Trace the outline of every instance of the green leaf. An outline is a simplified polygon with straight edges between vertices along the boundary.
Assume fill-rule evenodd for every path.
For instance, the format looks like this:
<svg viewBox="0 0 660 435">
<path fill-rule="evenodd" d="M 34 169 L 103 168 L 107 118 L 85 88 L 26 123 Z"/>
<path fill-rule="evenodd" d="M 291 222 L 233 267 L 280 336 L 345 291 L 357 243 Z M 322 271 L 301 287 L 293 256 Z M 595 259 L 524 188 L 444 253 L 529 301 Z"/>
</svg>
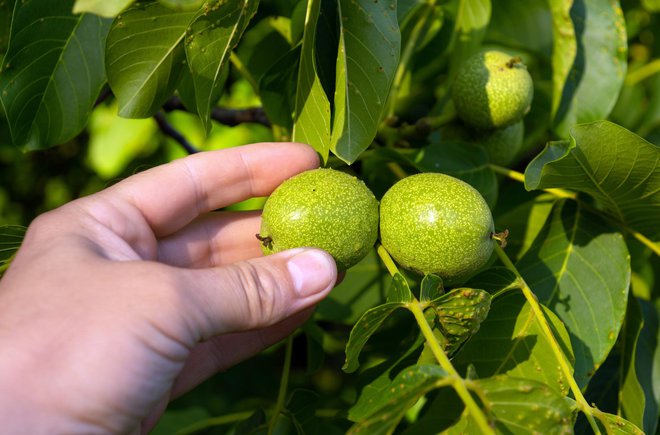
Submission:
<svg viewBox="0 0 660 435">
<path fill-rule="evenodd" d="M 393 277 L 393 281 L 387 296 L 387 302 L 408 303 L 413 301 L 414 297 L 406 280 L 401 273 L 396 273 Z"/>
<path fill-rule="evenodd" d="M 106 50 L 106 60 L 108 79 L 111 88 L 119 103 L 119 116 L 133 118 L 145 118 L 153 115 L 172 94 L 179 80 L 180 74 L 185 65 L 184 42 L 186 31 L 196 12 L 175 12 L 157 2 L 136 4 L 117 17 L 113 23 L 108 36 Z"/>
<path fill-rule="evenodd" d="M 420 298 L 420 302 L 424 303 L 430 301 L 442 296 L 444 292 L 442 279 L 438 276 L 433 274 L 425 275 L 421 283 Z"/>
<path fill-rule="evenodd" d="M 340 28 L 336 75 L 334 103 L 334 118 L 331 141 L 331 149 L 341 159 L 350 164 L 370 145 L 376 134 L 399 59 L 400 43 L 400 35 L 394 1 L 363 1 L 356 3 L 350 0 L 339 0 L 337 4 L 340 18 L 339 22 Z"/>
<path fill-rule="evenodd" d="M 469 365 L 473 364 L 480 377 L 488 377 L 505 374 L 511 377 L 534 380 L 543 383 L 564 396 L 569 392 L 568 381 L 559 367 L 551 345 L 546 339 L 534 313 L 521 292 L 511 292 L 493 300 L 488 317 L 484 320 L 480 329 L 461 349 L 453 361 L 458 370 L 465 373 Z M 560 319 L 544 306 L 544 312 L 562 351 L 569 361 L 574 360 L 568 333 Z"/>
<path fill-rule="evenodd" d="M 318 20 L 321 0 L 307 0 L 307 10 L 304 30 L 296 91 L 294 122 L 292 140 L 309 144 L 320 154 L 324 162 L 328 159 L 330 143 L 330 105 L 316 70 L 316 52 L 315 48 L 316 26 Z"/>
<path fill-rule="evenodd" d="M 598 216 L 584 210 L 574 201 L 563 200 L 558 202 L 541 232 L 533 244 L 516 266 L 541 303 L 549 307 L 564 323 L 571 336 L 571 342 L 575 356 L 575 378 L 580 386 L 585 386 L 595 370 L 603 361 L 616 341 L 623 320 L 630 281 L 630 259 L 623 237 Z"/>
<path fill-rule="evenodd" d="M 456 142 L 445 142 L 424 147 L 412 156 L 407 156 L 412 165 L 422 172 L 441 172 L 463 180 L 471 185 L 480 192 L 491 208 L 497 200 L 498 190 L 497 180 L 494 173 L 490 167 L 488 155 L 484 148 L 478 145 Z"/>
<path fill-rule="evenodd" d="M 481 272 L 469 279 L 465 286 L 471 288 L 479 288 L 487 291 L 491 294 L 493 299 L 501 296 L 505 294 L 510 290 L 515 288 L 519 288 L 517 276 L 505 267 L 497 266 L 485 270 Z"/>
<path fill-rule="evenodd" d="M 560 394 L 546 385 L 530 380 L 515 379 L 504 375 L 473 381 L 474 389 L 480 392 L 479 396 L 482 400 L 483 404 L 489 411 L 495 423 L 495 428 L 498 433 L 513 434 L 522 434 L 537 433 L 541 434 L 558 433 L 572 433 L 573 422 L 576 408 Z M 464 433 L 480 433 L 474 424 L 472 419 L 461 419 L 464 424 Z M 456 429 L 452 428 L 447 433 L 457 433 Z"/>
<path fill-rule="evenodd" d="M 619 415 L 641 428 L 644 424 L 645 398 L 645 393 L 638 379 L 636 368 L 636 358 L 638 342 L 643 322 L 641 310 L 635 297 L 630 295 L 628 301 L 628 306 L 622 332 L 622 352 L 621 371 L 623 377 L 619 395 L 620 400 L 619 407 Z"/>
<path fill-rule="evenodd" d="M 359 366 L 359 361 L 358 359 L 362 349 L 371 335 L 373 335 L 380 326 L 391 313 L 397 309 L 406 306 L 401 302 L 387 302 L 387 303 L 374 307 L 366 311 L 352 329 L 346 347 L 346 359 L 342 368 L 345 372 L 350 373 L 354 372 Z"/>
<path fill-rule="evenodd" d="M 114 18 L 136 0 L 76 0 L 73 9 L 73 14 L 86 13 L 90 13 L 109 18 Z"/>
<path fill-rule="evenodd" d="M 370 395 L 367 400 L 358 400 L 349 413 L 349 418 L 358 422 L 347 432 L 351 434 L 366 433 L 371 435 L 392 433 L 407 410 L 428 392 L 447 384 L 446 379 L 447 375 L 445 371 L 436 365 L 415 365 L 401 371 L 390 384 L 385 387 L 380 395 Z"/>
<path fill-rule="evenodd" d="M 528 201 L 514 207 L 506 209 L 505 213 L 495 217 L 498 228 L 509 229 L 509 234 L 506 247 L 507 254 L 512 258 L 519 259 L 530 247 L 546 221 L 558 198 L 550 193 L 543 193 Z"/>
<path fill-rule="evenodd" d="M 161 4 L 162 4 L 171 9 L 181 11 L 186 10 L 188 11 L 197 9 L 203 5 L 205 0 L 159 0 Z"/>
<path fill-rule="evenodd" d="M 647 11 L 652 12 L 660 12 L 660 0 L 642 0 L 641 2 L 643 6 Z"/>
<path fill-rule="evenodd" d="M 453 78 L 460 67 L 466 59 L 479 51 L 491 17 L 491 0 L 460 0 L 457 13 L 453 38 L 454 38 L 450 62 L 450 77 Z"/>
<path fill-rule="evenodd" d="M 11 23 L 14 7 L 16 0 L 9 0 L 7 1 L 0 2 L 0 66 L 3 64 L 2 61 L 9 44 Z"/>
<path fill-rule="evenodd" d="M 525 172 L 525 184 L 528 189 L 542 189 L 555 187 L 564 188 L 587 193 L 597 199 L 610 214 L 620 222 L 654 240 L 660 239 L 660 228 L 657 217 L 660 213 L 660 147 L 650 143 L 626 129 L 606 121 L 602 121 L 574 127 L 571 133 L 572 137 L 570 142 L 552 142 L 530 163 Z"/>
<path fill-rule="evenodd" d="M 16 253 L 20 247 L 24 238 L 27 228 L 22 226 L 12 225 L 8 225 L 4 226 L 0 226 L 0 278 L 4 272 L 8 268 Z"/>
<path fill-rule="evenodd" d="M 458 288 L 432 301 L 430 306 L 433 306 L 438 314 L 439 326 L 443 335 L 447 341 L 445 348 L 446 353 L 451 354 L 479 330 L 482 323 L 487 316 L 490 308 L 491 301 L 491 297 L 489 293 L 483 290 L 467 288 Z"/>
<path fill-rule="evenodd" d="M 644 435 L 644 432 L 632 423 L 619 416 L 601 412 L 596 412 L 595 414 L 598 419 L 599 426 L 609 435 L 627 434 L 634 435 Z"/>
<path fill-rule="evenodd" d="M 28 150 L 40 149 L 62 143 L 74 137 L 83 129 L 95 101 L 105 81 L 103 51 L 109 21 L 93 15 L 85 14 L 77 16 L 71 15 L 73 1 L 28 0 L 17 3 L 13 17 L 9 45 L 0 74 L 0 99 L 9 123 L 13 143 Z"/>
<path fill-rule="evenodd" d="M 192 79 L 194 87 L 196 110 L 207 132 L 210 132 L 211 122 L 210 117 L 212 108 L 219 98 L 226 78 L 226 70 L 232 49 L 236 46 L 252 17 L 256 12 L 259 0 L 227 0 L 222 2 L 208 3 L 199 11 L 186 30 L 185 49 L 188 66 L 192 74 Z"/>
<path fill-rule="evenodd" d="M 527 0 L 523 2 L 516 0 L 497 0 L 496 5 L 493 9 L 486 37 L 486 44 L 495 44 L 508 48 L 525 53 L 532 53 L 549 62 L 553 42 L 552 37 L 552 24 L 547 0 Z"/>
<path fill-rule="evenodd" d="M 566 137 L 573 125 L 606 118 L 614 106 L 626 75 L 627 63 L 627 41 L 625 29 L 625 21 L 618 1 L 602 0 L 583 0 L 572 4 L 553 5 L 553 14 L 555 35 L 553 53 L 553 86 L 554 90 L 553 101 L 555 130 L 559 136 Z M 566 13 L 570 13 L 570 18 L 573 24 L 574 41 L 569 23 L 566 18 Z"/>
<path fill-rule="evenodd" d="M 552 60 L 552 80 L 553 86 L 551 116 L 554 119 L 559 108 L 569 76 L 573 67 L 577 53 L 578 46 L 575 29 L 571 15 L 571 10 L 573 6 L 574 0 L 548 1 L 552 18 L 553 43 Z"/>
<path fill-rule="evenodd" d="M 643 300 L 639 300 L 643 317 L 643 325 L 637 345 L 636 362 L 636 371 L 639 382 L 644 390 L 645 396 L 644 422 L 642 427 L 647 434 L 655 434 L 658 426 L 658 420 L 660 397 L 660 331 L 658 317 L 658 311 L 654 305 L 648 301 Z"/>
<path fill-rule="evenodd" d="M 270 68 L 263 75 L 259 83 L 259 92 L 262 103 L 269 120 L 275 125 L 279 126 L 288 130 L 292 129 L 293 117 L 293 113 L 295 109 L 295 95 L 292 87 L 290 83 L 296 82 L 301 49 L 300 45 L 298 45 L 282 57 Z"/>
</svg>

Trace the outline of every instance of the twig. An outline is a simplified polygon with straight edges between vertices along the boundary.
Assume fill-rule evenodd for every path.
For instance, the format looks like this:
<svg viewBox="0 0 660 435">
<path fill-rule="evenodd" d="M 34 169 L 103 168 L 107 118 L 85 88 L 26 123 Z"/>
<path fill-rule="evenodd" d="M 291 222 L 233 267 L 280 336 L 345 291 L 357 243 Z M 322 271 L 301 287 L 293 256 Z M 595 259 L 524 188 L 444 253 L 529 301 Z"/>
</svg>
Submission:
<svg viewBox="0 0 660 435">
<path fill-rule="evenodd" d="M 219 123 L 230 126 L 235 126 L 244 123 L 256 123 L 270 128 L 271 124 L 262 107 L 255 107 L 243 109 L 230 109 L 214 107 L 211 113 L 211 118 Z M 173 95 L 163 106 L 164 112 L 170 112 L 175 110 L 188 111 L 180 99 Z"/>
<path fill-rule="evenodd" d="M 167 136 L 171 137 L 181 145 L 189 154 L 193 154 L 199 152 L 180 132 L 171 125 L 164 114 L 158 111 L 153 117 L 157 123 L 160 130 Z"/>
</svg>

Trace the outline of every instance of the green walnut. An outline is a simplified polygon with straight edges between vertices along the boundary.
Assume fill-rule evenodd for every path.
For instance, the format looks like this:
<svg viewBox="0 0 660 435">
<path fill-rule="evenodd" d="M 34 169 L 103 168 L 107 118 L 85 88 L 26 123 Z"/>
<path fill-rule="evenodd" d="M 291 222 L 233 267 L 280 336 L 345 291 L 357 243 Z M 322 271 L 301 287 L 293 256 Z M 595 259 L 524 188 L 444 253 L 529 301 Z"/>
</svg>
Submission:
<svg viewBox="0 0 660 435">
<path fill-rule="evenodd" d="M 289 249 L 300 247 L 315 247 L 325 250 L 333 256 L 339 269 L 344 270 L 354 265 L 367 255 L 377 239 L 379 214 L 377 201 L 373 194 L 363 182 L 355 177 L 339 171 L 321 168 L 304 172 L 285 181 L 273 192 L 264 205 L 260 233 L 257 237 L 262 241 L 262 250 L 266 255 Z"/>
<path fill-rule="evenodd" d="M 484 130 L 505 127 L 520 121 L 530 109 L 533 96 L 533 81 L 521 59 L 499 51 L 492 50 L 479 53 L 466 60 L 459 70 L 453 88 L 452 97 L 458 116 L 466 123 L 476 128 Z"/>
<path fill-rule="evenodd" d="M 475 140 L 480 145 L 484 146 L 489 156 L 490 161 L 495 164 L 501 166 L 507 166 L 513 162 L 522 147 L 524 134 L 524 126 L 521 120 L 509 126 L 491 131 L 477 133 Z"/>
<path fill-rule="evenodd" d="M 484 265 L 492 254 L 494 223 L 489 207 L 478 191 L 465 182 L 444 174 L 436 173 L 424 173 L 407 177 L 393 185 L 382 198 L 380 212 L 380 234 L 382 244 L 396 261 L 405 268 L 424 274 L 435 273 L 448 282 L 456 282 L 468 277 Z"/>
</svg>

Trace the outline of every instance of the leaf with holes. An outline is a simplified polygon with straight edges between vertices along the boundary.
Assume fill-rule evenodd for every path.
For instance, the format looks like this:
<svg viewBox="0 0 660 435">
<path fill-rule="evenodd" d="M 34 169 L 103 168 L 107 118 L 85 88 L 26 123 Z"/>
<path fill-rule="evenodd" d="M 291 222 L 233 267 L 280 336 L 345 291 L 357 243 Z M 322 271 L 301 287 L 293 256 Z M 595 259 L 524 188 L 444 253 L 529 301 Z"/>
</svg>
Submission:
<svg viewBox="0 0 660 435">
<path fill-rule="evenodd" d="M 106 54 L 106 65 L 109 84 L 119 103 L 119 116 L 131 118 L 145 118 L 153 115 L 172 94 L 179 81 L 181 71 L 185 68 L 184 41 L 187 29 L 196 13 L 190 11 L 176 12 L 156 2 L 134 4 L 114 20 L 107 39 Z"/>
<path fill-rule="evenodd" d="M 563 395 L 541 383 L 530 380 L 522 380 L 503 375 L 474 381 L 472 389 L 478 392 L 478 396 L 494 421 L 497 433 L 516 434 L 545 433 L 571 433 L 576 410 L 575 405 L 565 399 Z M 447 434 L 468 433 L 480 433 L 477 427 L 473 427 L 474 423 L 472 419 L 462 419 L 458 425 L 449 429 Z"/>
<path fill-rule="evenodd" d="M 366 400 L 358 400 L 349 413 L 349 419 L 358 422 L 347 432 L 351 434 L 365 433 L 370 434 L 388 434 L 392 432 L 402 418 L 407 409 L 417 402 L 420 398 L 428 392 L 449 384 L 446 372 L 436 365 L 415 365 L 401 371 L 390 384 L 384 387 L 380 395 L 371 394 Z"/>
<path fill-rule="evenodd" d="M 94 103 L 105 81 L 103 49 L 110 21 L 91 14 L 72 15 L 73 1 L 27 0 L 17 3 L 12 21 L 9 45 L 0 74 L 0 100 L 7 118 L 14 145 L 30 150 L 40 149 L 63 143 L 77 135 L 84 128 Z"/>
<path fill-rule="evenodd" d="M 489 293 L 483 290 L 467 288 L 458 288 L 433 300 L 430 304 L 436 311 L 438 316 L 439 326 L 443 335 L 447 341 L 445 349 L 447 353 L 451 354 L 460 346 L 479 330 L 480 326 L 488 314 L 491 302 L 491 297 Z"/>
<path fill-rule="evenodd" d="M 493 300 L 488 317 L 484 320 L 480 329 L 461 349 L 453 360 L 458 370 L 465 373 L 471 363 L 481 377 L 488 377 L 505 374 L 512 377 L 535 380 L 549 386 L 565 396 L 568 392 L 568 381 L 559 366 L 550 343 L 545 339 L 544 334 L 532 309 L 520 292 L 510 292 Z M 569 361 L 574 361 L 569 336 L 561 320 L 549 310 L 543 307 L 556 339 Z"/>
<path fill-rule="evenodd" d="M 597 199 L 616 220 L 656 241 L 660 239 L 660 226 L 658 222 L 660 209 L 660 147 L 649 142 L 622 127 L 606 121 L 602 121 L 589 124 L 576 126 L 572 131 L 572 138 L 570 142 L 551 142 L 529 165 L 525 173 L 525 184 L 528 189 L 542 189 L 555 187 L 564 188 L 586 193 Z"/>
<path fill-rule="evenodd" d="M 396 12 L 396 4 L 395 0 L 357 2 L 349 0 L 337 0 L 340 30 L 335 85 L 334 108 L 335 112 L 331 140 L 331 149 L 340 158 L 350 164 L 370 145 L 376 134 L 399 59 L 400 43 L 400 35 Z"/>
<path fill-rule="evenodd" d="M 581 387 L 585 386 L 595 370 L 603 361 L 616 341 L 624 317 L 631 272 L 628 250 L 621 234 L 599 217 L 586 211 L 573 201 L 563 200 L 556 204 L 550 217 L 533 244 L 517 265 L 521 274 L 540 301 L 554 312 L 564 323 L 571 337 L 571 342 L 575 356 L 575 379 Z"/>
</svg>

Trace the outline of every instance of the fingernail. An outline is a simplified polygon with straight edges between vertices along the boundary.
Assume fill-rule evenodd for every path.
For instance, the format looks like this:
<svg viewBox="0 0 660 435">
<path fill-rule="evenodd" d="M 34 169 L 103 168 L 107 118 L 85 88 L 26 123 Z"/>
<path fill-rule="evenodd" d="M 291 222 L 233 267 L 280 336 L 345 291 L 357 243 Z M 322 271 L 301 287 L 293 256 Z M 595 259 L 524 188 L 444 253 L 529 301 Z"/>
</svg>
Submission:
<svg viewBox="0 0 660 435">
<path fill-rule="evenodd" d="M 308 297 L 323 291 L 332 285 L 336 274 L 336 266 L 331 256 L 319 250 L 305 250 L 289 259 L 287 266 L 293 282 L 295 290 L 302 297 Z"/>
</svg>

